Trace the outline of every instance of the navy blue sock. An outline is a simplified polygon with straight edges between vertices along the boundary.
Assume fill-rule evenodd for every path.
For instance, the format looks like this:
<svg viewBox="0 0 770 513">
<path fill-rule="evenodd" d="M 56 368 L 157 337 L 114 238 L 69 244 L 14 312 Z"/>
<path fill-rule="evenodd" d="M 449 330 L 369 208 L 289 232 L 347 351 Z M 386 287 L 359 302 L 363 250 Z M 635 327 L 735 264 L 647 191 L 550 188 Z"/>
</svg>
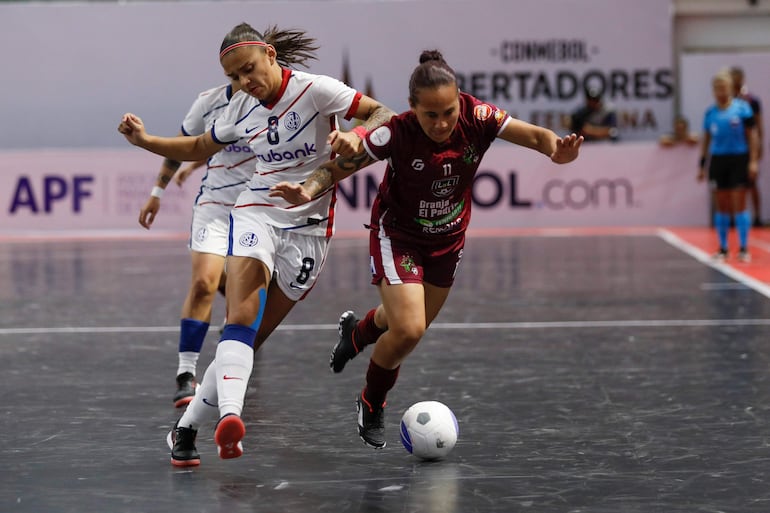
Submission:
<svg viewBox="0 0 770 513">
<path fill-rule="evenodd" d="M 195 352 L 200 353 L 202 347 L 209 327 L 209 323 L 189 318 L 181 319 L 179 346 L 179 352 Z"/>
</svg>

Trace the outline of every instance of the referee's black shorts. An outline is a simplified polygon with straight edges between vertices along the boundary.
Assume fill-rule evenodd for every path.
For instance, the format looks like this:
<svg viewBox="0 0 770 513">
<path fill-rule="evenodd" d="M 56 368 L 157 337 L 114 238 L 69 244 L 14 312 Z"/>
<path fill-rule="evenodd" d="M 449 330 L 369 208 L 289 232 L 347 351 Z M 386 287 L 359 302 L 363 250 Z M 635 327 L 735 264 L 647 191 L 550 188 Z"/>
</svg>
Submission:
<svg viewBox="0 0 770 513">
<path fill-rule="evenodd" d="M 749 177 L 748 173 L 749 153 L 744 154 L 712 155 L 710 159 L 709 172 L 709 179 L 714 189 L 720 190 L 741 188 L 745 188 L 749 186 Z"/>
</svg>

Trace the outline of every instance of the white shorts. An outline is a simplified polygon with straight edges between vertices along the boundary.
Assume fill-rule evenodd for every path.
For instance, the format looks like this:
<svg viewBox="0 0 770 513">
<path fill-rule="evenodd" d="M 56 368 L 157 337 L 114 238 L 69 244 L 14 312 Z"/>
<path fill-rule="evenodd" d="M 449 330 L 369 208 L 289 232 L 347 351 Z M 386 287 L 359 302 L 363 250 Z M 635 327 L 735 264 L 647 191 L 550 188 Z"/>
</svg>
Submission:
<svg viewBox="0 0 770 513">
<path fill-rule="evenodd" d="M 254 209 L 232 209 L 231 214 L 231 236 L 229 254 L 257 259 L 266 265 L 282 291 L 290 300 L 299 301 L 312 289 L 323 267 L 329 246 L 329 238 L 306 235 L 268 225 L 258 216 L 254 214 Z"/>
<path fill-rule="evenodd" d="M 201 206 L 194 206 L 193 211 L 190 238 L 188 244 L 189 249 L 197 252 L 214 254 L 226 257 L 228 249 L 229 227 L 229 217 L 232 207 L 222 205 L 209 204 Z"/>
</svg>

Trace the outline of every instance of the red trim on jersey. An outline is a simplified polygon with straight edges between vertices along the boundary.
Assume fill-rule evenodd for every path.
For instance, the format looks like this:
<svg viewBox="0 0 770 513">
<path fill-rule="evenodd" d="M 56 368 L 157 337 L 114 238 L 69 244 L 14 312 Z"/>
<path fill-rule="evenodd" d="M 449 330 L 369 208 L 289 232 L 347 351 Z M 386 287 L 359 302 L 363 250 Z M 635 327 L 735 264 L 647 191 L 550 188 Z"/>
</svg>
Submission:
<svg viewBox="0 0 770 513">
<path fill-rule="evenodd" d="M 336 210 L 336 199 L 337 184 L 333 187 L 335 188 L 331 189 L 332 195 L 329 206 L 327 217 L 326 237 L 332 237 Z"/>
<path fill-rule="evenodd" d="M 249 161 L 257 158 L 256 155 L 254 155 L 242 161 L 236 163 L 230 166 L 228 166 L 228 169 L 231 169 L 239 166 Z"/>
<path fill-rule="evenodd" d="M 331 191 L 332 195 L 327 216 L 327 225 L 326 234 L 327 238 L 331 238 L 333 235 L 334 220 L 336 211 L 335 204 L 336 206 L 336 198 L 337 184 L 335 183 L 333 188 L 331 188 L 316 198 L 320 198 Z M 338 129 L 336 121 L 336 117 L 333 116 L 329 118 L 330 130 L 332 131 Z M 330 161 L 336 160 L 336 154 L 332 151 L 330 154 Z M 356 107 L 358 103 L 356 99 L 360 98 L 361 94 L 357 93 L 355 101 Z"/>
<path fill-rule="evenodd" d="M 290 170 L 291 168 L 286 168 L 284 169 L 279 169 L 267 171 L 259 171 L 258 174 L 260 176 L 265 176 Z M 292 166 L 295 167 L 297 166 Z"/>
<path fill-rule="evenodd" d="M 357 91 L 349 108 L 344 117 L 345 120 L 350 120 L 358 110 L 359 105 L 361 97 L 363 96 L 362 93 Z"/>
<path fill-rule="evenodd" d="M 254 155 L 243 160 L 228 166 L 223 164 L 206 166 L 208 170 L 217 169 L 225 169 L 229 170 L 240 166 L 252 160 L 258 158 Z"/>
<path fill-rule="evenodd" d="M 329 124 L 330 132 L 338 129 L 338 127 L 336 121 L 336 117 L 333 116 L 329 118 Z M 330 151 L 329 161 L 332 161 L 336 159 L 337 155 L 334 151 Z"/>
<path fill-rule="evenodd" d="M 236 205 L 232 208 L 237 208 L 256 207 L 275 207 L 275 205 L 274 204 L 266 203 L 250 203 L 248 204 Z"/>
<path fill-rule="evenodd" d="M 264 104 L 265 108 L 272 109 L 282 97 L 288 85 L 288 83 L 292 73 L 290 69 L 282 68 L 282 82 L 276 97 L 273 101 L 268 104 Z"/>
<path fill-rule="evenodd" d="M 279 207 L 275 204 L 271 203 L 249 203 L 247 204 L 235 205 L 234 208 L 259 207 L 284 208 L 282 209 L 287 210 L 291 210 L 305 205 L 308 203 L 294 205 L 290 205 L 285 207 Z M 312 199 L 309 203 L 316 202 L 323 196 L 334 189 L 330 189 L 330 190 Z M 336 195 L 332 197 L 331 204 L 336 203 Z M 327 222 L 333 217 L 333 212 L 332 212 Z M 327 231 L 330 229 L 327 225 Z"/>
</svg>

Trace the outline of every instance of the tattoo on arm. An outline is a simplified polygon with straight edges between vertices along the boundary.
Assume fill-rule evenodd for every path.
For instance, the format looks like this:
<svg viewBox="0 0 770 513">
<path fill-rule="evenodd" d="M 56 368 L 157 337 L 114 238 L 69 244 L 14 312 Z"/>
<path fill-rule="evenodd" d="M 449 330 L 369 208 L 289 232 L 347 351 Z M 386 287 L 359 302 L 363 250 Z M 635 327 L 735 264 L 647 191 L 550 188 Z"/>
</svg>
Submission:
<svg viewBox="0 0 770 513">
<path fill-rule="evenodd" d="M 332 175 L 331 170 L 325 167 L 319 167 L 310 175 L 303 185 L 306 191 L 313 197 L 317 196 L 320 192 L 324 191 L 333 185 L 334 181 Z"/>
<path fill-rule="evenodd" d="M 163 164 L 166 167 L 170 169 L 174 172 L 178 170 L 181 165 L 181 162 L 174 160 L 166 158 L 165 157 Z"/>
<path fill-rule="evenodd" d="M 338 157 L 332 162 L 315 170 L 303 184 L 305 190 L 309 193 L 311 197 L 315 197 L 322 192 L 326 190 L 336 183 L 375 161 L 368 154 L 364 153 L 353 157 Z"/>
<path fill-rule="evenodd" d="M 339 156 L 333 161 L 315 170 L 303 184 L 304 189 L 311 197 L 315 197 L 336 183 L 375 161 L 365 151 L 352 157 Z M 375 103 L 365 114 L 365 118 L 362 124 L 368 132 L 382 125 L 396 115 L 395 112 L 379 103 Z"/>
<path fill-rule="evenodd" d="M 165 158 L 163 162 L 163 168 L 158 176 L 158 181 L 165 186 L 169 184 L 172 178 L 175 173 L 179 168 L 181 166 L 181 162 L 171 159 Z M 167 169 L 172 171 L 170 174 L 166 172 Z"/>
<path fill-rule="evenodd" d="M 341 156 L 336 158 L 334 162 L 341 172 L 342 178 L 337 179 L 336 181 L 350 175 L 374 161 L 370 158 L 368 154 L 364 152 L 364 153 L 356 155 L 352 157 L 345 157 Z"/>
<path fill-rule="evenodd" d="M 366 113 L 366 118 L 362 124 L 368 131 L 370 131 L 382 125 L 396 115 L 395 112 L 381 104 L 377 103 Z"/>
</svg>

